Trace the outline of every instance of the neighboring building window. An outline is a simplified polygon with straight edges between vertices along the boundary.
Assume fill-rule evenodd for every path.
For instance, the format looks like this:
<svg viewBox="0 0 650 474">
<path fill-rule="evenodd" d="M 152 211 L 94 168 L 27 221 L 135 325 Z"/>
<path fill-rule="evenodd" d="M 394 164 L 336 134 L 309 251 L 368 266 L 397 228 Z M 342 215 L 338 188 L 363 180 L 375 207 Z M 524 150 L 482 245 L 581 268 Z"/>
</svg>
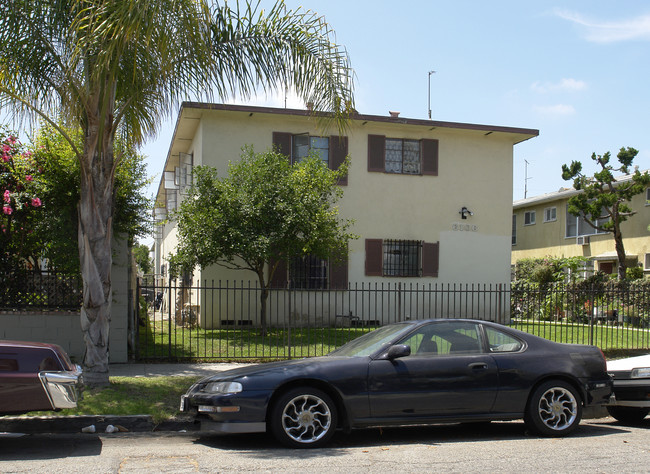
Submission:
<svg viewBox="0 0 650 474">
<path fill-rule="evenodd" d="M 557 214 L 556 207 L 548 207 L 550 208 L 545 208 L 544 213 L 544 222 L 549 222 L 556 221 L 557 219 Z"/>
<path fill-rule="evenodd" d="M 576 217 L 568 212 L 568 205 L 567 203 L 566 220 L 566 238 L 590 235 L 608 233 L 603 231 L 597 230 L 589 224 L 587 222 L 582 216 Z M 609 218 L 599 219 L 595 222 L 599 226 L 607 222 Z"/>
<path fill-rule="evenodd" d="M 329 164 L 329 137 L 320 137 L 310 136 L 307 134 L 302 134 L 298 135 L 294 135 L 292 143 L 292 162 L 299 162 L 308 156 L 311 151 L 318 155 L 325 164 Z"/>
<path fill-rule="evenodd" d="M 301 257 L 296 257 L 291 262 L 289 276 L 292 284 L 292 288 L 301 289 L 328 289 L 328 271 L 329 265 L 328 261 L 314 256 L 308 255 Z"/>
<path fill-rule="evenodd" d="M 646 253 L 645 256 L 644 269 L 646 270 L 650 270 L 650 253 Z"/>
<path fill-rule="evenodd" d="M 438 140 L 428 139 L 418 140 L 414 139 L 388 138 L 382 135 L 368 135 L 368 172 L 375 172 L 420 175 L 438 175 Z"/>
<path fill-rule="evenodd" d="M 387 276 L 410 277 L 431 276 L 438 277 L 439 255 L 439 243 L 431 243 L 415 240 L 396 240 L 366 239 L 366 257 L 365 272 L 367 276 Z"/>
<path fill-rule="evenodd" d="M 524 225 L 534 225 L 536 222 L 536 211 L 526 211 L 524 215 Z"/>
<path fill-rule="evenodd" d="M 650 206 L 650 188 L 647 188 L 646 191 L 646 206 Z"/>
<path fill-rule="evenodd" d="M 513 214 L 512 217 L 512 245 L 516 245 L 517 241 L 516 226 L 516 214 Z"/>
</svg>

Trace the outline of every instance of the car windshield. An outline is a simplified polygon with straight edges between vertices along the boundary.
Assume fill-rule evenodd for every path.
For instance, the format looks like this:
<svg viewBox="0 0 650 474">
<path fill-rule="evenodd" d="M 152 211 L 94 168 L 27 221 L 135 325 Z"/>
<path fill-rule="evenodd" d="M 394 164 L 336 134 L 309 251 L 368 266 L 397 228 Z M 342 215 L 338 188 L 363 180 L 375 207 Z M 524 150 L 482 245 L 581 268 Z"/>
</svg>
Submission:
<svg viewBox="0 0 650 474">
<path fill-rule="evenodd" d="M 327 355 L 336 356 L 361 357 L 368 356 L 376 352 L 393 340 L 412 329 L 412 325 L 406 324 L 395 324 L 382 327 L 353 340 L 333 351 Z"/>
</svg>

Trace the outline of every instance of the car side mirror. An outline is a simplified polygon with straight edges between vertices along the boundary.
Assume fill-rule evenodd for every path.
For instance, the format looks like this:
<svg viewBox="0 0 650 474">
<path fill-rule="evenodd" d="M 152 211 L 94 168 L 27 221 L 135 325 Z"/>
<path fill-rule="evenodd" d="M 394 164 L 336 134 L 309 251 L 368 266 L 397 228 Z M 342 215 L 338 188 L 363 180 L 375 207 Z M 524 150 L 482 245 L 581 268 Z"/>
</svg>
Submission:
<svg viewBox="0 0 650 474">
<path fill-rule="evenodd" d="M 403 357 L 409 356 L 411 353 L 411 346 L 402 344 L 398 344 L 390 347 L 386 355 L 387 359 L 392 360 Z"/>
</svg>

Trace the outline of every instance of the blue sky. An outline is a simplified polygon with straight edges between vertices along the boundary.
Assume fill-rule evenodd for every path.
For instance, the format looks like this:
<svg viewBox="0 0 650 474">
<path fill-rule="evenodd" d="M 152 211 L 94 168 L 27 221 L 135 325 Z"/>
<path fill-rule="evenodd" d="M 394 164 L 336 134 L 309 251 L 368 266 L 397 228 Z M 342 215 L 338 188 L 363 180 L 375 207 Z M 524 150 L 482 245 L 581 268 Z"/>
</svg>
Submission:
<svg viewBox="0 0 650 474">
<path fill-rule="evenodd" d="M 448 1 L 286 0 L 288 7 L 309 9 L 322 14 L 335 31 L 337 42 L 345 46 L 356 74 L 356 108 L 360 113 L 387 115 L 389 110 L 400 111 L 403 117 L 426 118 L 428 114 L 428 70 L 437 71 L 431 77 L 431 107 L 433 120 L 476 123 L 539 129 L 539 137 L 515 146 L 513 200 L 524 198 L 525 174 L 524 160 L 528 161 L 528 198 L 571 185 L 561 179 L 561 164 L 576 160 L 584 161 L 586 172 L 596 171 L 589 158 L 592 153 L 616 152 L 625 145 L 641 150 L 635 162 L 643 169 L 650 168 L 650 133 L 648 116 L 650 112 L 650 3 L 645 1 L 575 1 L 562 3 L 542 1 Z M 157 186 L 173 130 L 174 116 L 142 150 L 149 156 L 150 170 Z M 262 97 L 246 101 L 229 99 L 224 101 L 283 107 L 283 97 Z M 300 102 L 290 99 L 289 106 L 301 107 Z"/>
</svg>

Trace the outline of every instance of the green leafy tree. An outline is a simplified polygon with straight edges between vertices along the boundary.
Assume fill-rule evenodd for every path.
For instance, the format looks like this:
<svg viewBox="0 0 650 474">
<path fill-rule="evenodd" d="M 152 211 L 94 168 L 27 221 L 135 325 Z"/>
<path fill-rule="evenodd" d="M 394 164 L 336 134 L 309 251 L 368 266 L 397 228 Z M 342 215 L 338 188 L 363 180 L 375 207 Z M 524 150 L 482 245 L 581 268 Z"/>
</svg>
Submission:
<svg viewBox="0 0 650 474">
<path fill-rule="evenodd" d="M 44 126 L 36 132 L 33 142 L 33 154 L 38 164 L 40 172 L 39 178 L 44 211 L 34 231 L 40 236 L 41 241 L 40 256 L 47 258 L 51 267 L 69 274 L 79 274 L 78 221 L 77 205 L 79 201 L 80 185 L 80 171 L 78 162 L 69 142 L 51 126 Z M 115 194 L 114 220 L 113 224 L 114 232 L 127 240 L 130 245 L 138 237 L 149 235 L 151 228 L 150 212 L 152 207 L 152 200 L 146 197 L 146 189 L 152 180 L 146 176 L 145 156 L 138 153 L 133 147 L 127 148 L 124 142 L 118 138 L 115 146 L 122 158 L 117 166 L 114 190 Z M 84 139 L 81 133 L 66 128 L 66 133 L 81 147 Z"/>
<path fill-rule="evenodd" d="M 137 244 L 131 248 L 137 265 L 140 270 L 143 274 L 148 274 L 152 272 L 152 268 L 153 264 L 152 260 L 149 254 L 150 250 L 148 246 L 144 244 Z"/>
<path fill-rule="evenodd" d="M 618 261 L 618 280 L 624 280 L 626 276 L 626 265 L 625 252 L 621 224 L 636 213 L 628 204 L 634 196 L 643 193 L 650 183 L 650 175 L 647 171 L 642 174 L 637 168 L 629 180 L 617 180 L 612 173 L 619 172 L 628 175 L 634 159 L 639 152 L 633 148 L 621 148 L 617 156 L 620 167 L 614 167 L 610 162 L 611 157 L 610 152 L 600 155 L 592 154 L 591 158 L 601 169 L 592 176 L 587 176 L 582 173 L 582 163 L 578 161 L 573 161 L 570 166 L 562 165 L 562 176 L 564 180 L 573 180 L 573 187 L 583 192 L 569 198 L 568 212 L 575 216 L 582 216 L 588 224 L 599 231 L 612 233 L 614 238 Z"/>
<path fill-rule="evenodd" d="M 122 137 L 126 144 L 138 145 L 155 132 L 160 122 L 188 96 L 211 98 L 215 93 L 220 99 L 239 91 L 245 98 L 259 88 L 266 90 L 292 88 L 317 111 L 326 111 L 342 125 L 352 108 L 352 74 L 346 52 L 333 41 L 333 32 L 323 18 L 309 11 L 288 11 L 281 0 L 267 11 L 248 1 L 234 9 L 209 0 L 4 0 L 0 6 L 0 107 L 9 107 L 15 115 L 36 117 L 50 123 L 69 143 L 79 164 L 81 178 L 78 210 L 80 265 L 84 286 L 81 324 L 86 348 L 84 362 L 87 383 L 108 383 L 108 345 L 112 295 L 111 286 L 112 244 L 116 170 L 122 157 L 116 152 L 115 137 Z M 83 141 L 80 147 L 60 125 L 61 121 L 71 128 L 83 130 Z"/>
<path fill-rule="evenodd" d="M 348 232 L 352 221 L 340 219 L 335 204 L 344 193 L 337 182 L 347 171 L 347 162 L 336 171 L 331 170 L 315 155 L 292 165 L 286 156 L 273 151 L 257 154 L 250 148 L 245 148 L 240 161 L 229 164 L 227 177 L 219 177 L 215 168 L 198 166 L 195 171 L 196 182 L 172 218 L 177 218 L 178 244 L 176 254 L 169 259 L 174 273 L 192 271 L 197 265 L 203 268 L 215 264 L 231 269 L 250 270 L 256 274 L 261 288 L 260 318 L 263 334 L 266 330 L 266 306 L 269 284 L 279 263 L 297 256 L 312 255 L 322 258 L 341 258 L 347 254 L 347 242 L 356 236 Z"/>
</svg>

